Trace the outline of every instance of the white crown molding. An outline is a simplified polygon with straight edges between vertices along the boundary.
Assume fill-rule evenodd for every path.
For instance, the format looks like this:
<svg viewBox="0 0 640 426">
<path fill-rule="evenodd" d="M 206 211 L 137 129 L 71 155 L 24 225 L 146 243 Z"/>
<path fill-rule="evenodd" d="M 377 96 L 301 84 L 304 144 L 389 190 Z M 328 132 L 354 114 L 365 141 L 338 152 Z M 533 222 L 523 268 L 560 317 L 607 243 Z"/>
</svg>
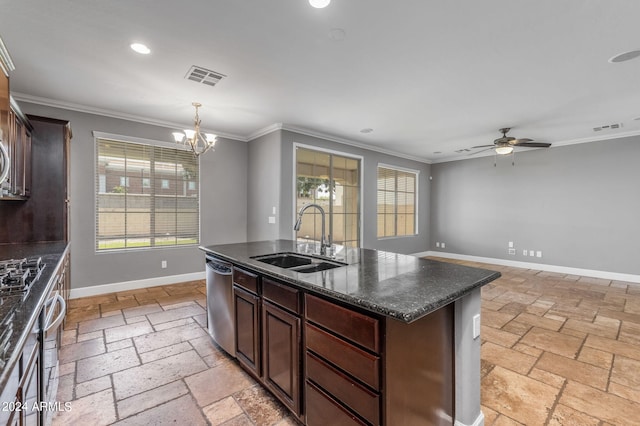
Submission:
<svg viewBox="0 0 640 426">
<path fill-rule="evenodd" d="M 247 141 L 251 141 L 263 136 L 282 129 L 284 124 L 280 123 L 275 123 L 260 129 L 252 133 L 248 136 L 246 137 Z"/>
<path fill-rule="evenodd" d="M 640 130 L 610 134 L 605 134 L 597 136 L 574 139 L 563 141 L 555 142 L 548 148 L 532 148 L 522 152 L 540 149 L 551 149 L 566 146 L 580 144 L 603 141 L 628 137 L 640 136 Z M 432 164 L 455 161 L 467 160 L 473 158 L 480 158 L 494 155 L 491 149 L 484 153 L 471 156 L 467 154 L 460 156 L 452 156 L 436 159 L 438 160 L 432 160 Z"/>
<path fill-rule="evenodd" d="M 158 286 L 205 279 L 205 271 L 197 272 L 185 274 L 145 279 L 99 285 L 89 286 L 71 289 L 70 296 L 71 299 L 93 296 L 111 293 Z"/>
<path fill-rule="evenodd" d="M 491 258 L 436 251 L 424 251 L 426 252 L 414 253 L 413 256 L 420 257 L 424 257 L 429 256 L 491 264 L 527 269 L 532 269 L 565 274 L 570 275 L 575 275 L 598 278 L 635 283 L 640 283 L 640 275 L 578 268 L 546 264 L 507 260 L 505 259 Z"/>
<path fill-rule="evenodd" d="M 51 107 L 64 109 L 79 112 L 126 120 L 146 124 L 169 128 L 180 129 L 184 128 L 185 124 L 158 120 L 146 117 L 122 113 L 115 111 L 91 107 L 84 105 L 67 102 L 29 95 L 21 93 L 12 92 L 12 97 L 19 101 L 26 102 Z M 223 132 L 219 132 L 213 129 L 206 129 L 217 135 L 218 137 L 240 141 L 247 142 L 246 138 L 242 136 Z"/>
<path fill-rule="evenodd" d="M 339 137 L 313 130 L 288 124 L 282 124 L 282 130 L 290 131 L 309 136 L 315 137 L 334 142 L 359 148 L 384 154 L 428 164 L 432 164 L 432 161 L 426 158 L 409 155 L 362 143 Z"/>
<path fill-rule="evenodd" d="M 371 151 L 378 152 L 389 155 L 429 164 L 432 161 L 421 157 L 412 156 L 405 154 L 357 142 L 325 133 L 297 126 L 281 123 L 275 123 L 258 130 L 248 136 L 247 140 L 251 141 L 260 137 L 279 130 L 284 130 L 318 138 L 321 139 L 346 145 L 352 146 Z"/>
<path fill-rule="evenodd" d="M 11 71 L 15 70 L 15 67 L 10 55 L 1 37 L 0 38 L 0 69 L 8 78 Z"/>
</svg>

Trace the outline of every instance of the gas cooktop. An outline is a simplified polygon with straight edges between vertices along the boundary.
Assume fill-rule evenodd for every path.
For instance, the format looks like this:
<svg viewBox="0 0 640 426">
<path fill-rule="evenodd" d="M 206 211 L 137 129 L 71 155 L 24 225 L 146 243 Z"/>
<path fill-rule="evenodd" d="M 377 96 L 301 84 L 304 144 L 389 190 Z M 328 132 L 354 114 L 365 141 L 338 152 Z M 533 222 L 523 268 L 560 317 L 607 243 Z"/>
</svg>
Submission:
<svg viewBox="0 0 640 426">
<path fill-rule="evenodd" d="M 19 294 L 25 297 L 30 289 L 32 284 L 37 281 L 45 265 L 39 256 L 33 258 L 13 259 L 0 261 L 0 297 Z"/>
</svg>

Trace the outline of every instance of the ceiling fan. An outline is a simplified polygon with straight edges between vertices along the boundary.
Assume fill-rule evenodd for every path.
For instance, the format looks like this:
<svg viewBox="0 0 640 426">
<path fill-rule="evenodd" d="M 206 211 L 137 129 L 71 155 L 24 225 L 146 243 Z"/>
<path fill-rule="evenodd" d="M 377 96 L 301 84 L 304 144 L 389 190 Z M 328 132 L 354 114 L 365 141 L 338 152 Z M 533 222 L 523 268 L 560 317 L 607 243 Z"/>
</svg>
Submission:
<svg viewBox="0 0 640 426">
<path fill-rule="evenodd" d="M 547 148 L 551 146 L 551 143 L 535 142 L 531 139 L 525 138 L 517 139 L 506 135 L 512 129 L 508 128 L 503 128 L 499 130 L 503 135 L 501 138 L 495 139 L 493 144 L 489 145 L 474 146 L 472 149 L 481 148 L 487 148 L 484 150 L 475 152 L 471 155 L 491 149 L 495 149 L 496 154 L 505 155 L 510 154 L 514 151 L 514 147 L 528 147 Z"/>
</svg>

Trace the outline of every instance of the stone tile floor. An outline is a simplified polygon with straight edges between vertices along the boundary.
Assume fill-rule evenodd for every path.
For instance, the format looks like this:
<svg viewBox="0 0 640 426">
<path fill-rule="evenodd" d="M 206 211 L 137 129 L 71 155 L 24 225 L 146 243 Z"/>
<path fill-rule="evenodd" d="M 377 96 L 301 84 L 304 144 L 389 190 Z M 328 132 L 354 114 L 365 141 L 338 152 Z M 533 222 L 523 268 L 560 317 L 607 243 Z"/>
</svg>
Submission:
<svg viewBox="0 0 640 426">
<path fill-rule="evenodd" d="M 502 271 L 503 276 L 482 289 L 482 377 L 481 400 L 486 425 L 640 425 L 640 285 L 636 284 L 468 262 L 455 262 Z M 60 355 L 60 382 L 57 400 L 70 403 L 70 410 L 57 413 L 53 425 L 149 425 L 170 424 L 193 425 L 296 425 L 285 409 L 212 343 L 206 332 L 205 291 L 204 281 L 191 282 L 71 300 Z"/>
</svg>

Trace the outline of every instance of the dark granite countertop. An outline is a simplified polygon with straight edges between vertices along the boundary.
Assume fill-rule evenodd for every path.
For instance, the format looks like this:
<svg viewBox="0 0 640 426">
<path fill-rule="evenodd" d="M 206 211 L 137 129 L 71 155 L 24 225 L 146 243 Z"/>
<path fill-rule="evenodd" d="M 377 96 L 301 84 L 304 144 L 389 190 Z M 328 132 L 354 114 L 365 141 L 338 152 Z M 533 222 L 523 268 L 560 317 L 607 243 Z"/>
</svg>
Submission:
<svg viewBox="0 0 640 426">
<path fill-rule="evenodd" d="M 0 297 L 0 323 L 3 323 L 7 315 L 13 315 L 11 322 L 13 329 L 8 350 L 2 358 L 4 363 L 0 363 L 0 390 L 4 388 L 12 372 L 16 367 L 28 334 L 36 323 L 40 311 L 50 290 L 54 284 L 54 274 L 68 249 L 67 242 L 45 242 L 41 243 L 7 244 L 0 244 L 0 260 L 17 259 L 28 257 L 41 257 L 45 266 L 40 277 L 32 286 L 25 299 L 22 295 Z"/>
<path fill-rule="evenodd" d="M 364 309 L 409 323 L 426 315 L 466 295 L 476 288 L 480 287 L 500 277 L 499 272 L 459 265 L 394 253 L 367 249 L 338 248 L 334 259 L 345 263 L 349 266 L 311 273 L 302 273 L 274 266 L 252 259 L 256 256 L 274 253 L 308 253 L 306 244 L 288 240 L 275 240 L 199 247 L 206 253 L 258 272 L 264 273 L 314 293 L 322 294 Z"/>
</svg>

